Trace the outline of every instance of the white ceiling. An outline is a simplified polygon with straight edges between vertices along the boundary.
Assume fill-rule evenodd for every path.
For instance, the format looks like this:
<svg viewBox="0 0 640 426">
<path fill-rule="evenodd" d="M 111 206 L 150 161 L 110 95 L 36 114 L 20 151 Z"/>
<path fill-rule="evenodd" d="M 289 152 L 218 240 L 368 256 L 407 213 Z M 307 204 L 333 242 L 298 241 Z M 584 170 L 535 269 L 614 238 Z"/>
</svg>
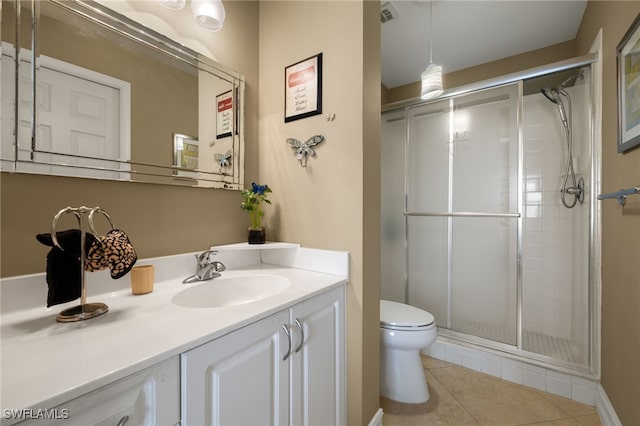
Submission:
<svg viewBox="0 0 640 426">
<path fill-rule="evenodd" d="M 431 6 L 433 13 L 433 62 L 443 66 L 444 74 L 574 39 L 588 0 L 508 0 L 497 1 L 475 0 L 436 0 Z M 417 81 L 429 62 L 429 1 L 391 0 L 381 0 L 383 5 L 388 1 L 397 13 L 397 18 L 382 24 L 382 82 L 388 89 Z"/>
</svg>

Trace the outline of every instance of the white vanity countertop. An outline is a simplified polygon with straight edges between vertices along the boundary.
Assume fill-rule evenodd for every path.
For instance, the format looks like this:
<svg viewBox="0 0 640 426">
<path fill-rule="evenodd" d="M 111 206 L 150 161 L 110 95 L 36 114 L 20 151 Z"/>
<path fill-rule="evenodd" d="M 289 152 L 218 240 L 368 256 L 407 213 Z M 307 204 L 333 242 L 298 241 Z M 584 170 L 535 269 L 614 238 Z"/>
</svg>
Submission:
<svg viewBox="0 0 640 426">
<path fill-rule="evenodd" d="M 292 284 L 287 289 L 268 298 L 240 305 L 218 308 L 195 308 L 178 306 L 171 301 L 173 296 L 188 287 L 178 279 L 156 281 L 153 292 L 143 295 L 133 295 L 129 288 L 88 297 L 87 302 L 103 302 L 109 306 L 109 312 L 99 317 L 72 323 L 59 323 L 55 321 L 56 315 L 65 308 L 78 305 L 80 300 L 50 307 L 35 307 L 1 314 L 1 365 L 2 409 L 37 408 L 50 408 L 202 344 L 313 296 L 325 290 L 345 284 L 348 276 L 289 267 L 261 263 L 241 269 L 224 271 L 223 276 L 254 274 L 273 274 L 288 278 Z M 46 298 L 46 285 L 42 298 Z M 193 285 L 208 285 L 204 282 Z"/>
</svg>

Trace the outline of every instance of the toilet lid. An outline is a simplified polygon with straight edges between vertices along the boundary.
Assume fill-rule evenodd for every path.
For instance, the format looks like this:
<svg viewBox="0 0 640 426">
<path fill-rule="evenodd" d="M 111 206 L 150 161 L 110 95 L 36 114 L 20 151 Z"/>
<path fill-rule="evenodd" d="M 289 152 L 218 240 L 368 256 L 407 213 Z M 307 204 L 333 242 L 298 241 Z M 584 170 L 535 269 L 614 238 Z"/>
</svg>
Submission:
<svg viewBox="0 0 640 426">
<path fill-rule="evenodd" d="M 433 324 L 435 320 L 432 314 L 421 309 L 408 305 L 391 301 L 381 300 L 380 303 L 380 322 L 382 326 L 405 327 L 423 327 Z"/>
</svg>

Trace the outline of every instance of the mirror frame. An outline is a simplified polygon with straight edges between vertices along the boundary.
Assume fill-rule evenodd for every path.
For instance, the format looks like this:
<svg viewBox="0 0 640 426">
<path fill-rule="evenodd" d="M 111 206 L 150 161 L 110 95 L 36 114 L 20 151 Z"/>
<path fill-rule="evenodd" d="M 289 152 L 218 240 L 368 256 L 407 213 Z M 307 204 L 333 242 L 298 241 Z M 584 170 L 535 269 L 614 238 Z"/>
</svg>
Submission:
<svg viewBox="0 0 640 426">
<path fill-rule="evenodd" d="M 58 158 L 85 158 L 91 160 L 103 160 L 111 165 L 107 167 L 97 167 L 76 165 L 69 161 L 39 161 L 34 158 L 37 153 L 52 154 L 52 152 L 36 150 L 37 124 L 37 102 L 31 103 L 29 114 L 31 129 L 30 141 L 21 141 L 18 132 L 14 131 L 14 161 L 6 159 L 1 160 L 1 170 L 22 173 L 51 174 L 63 176 L 78 177 L 79 169 L 109 172 L 113 172 L 117 178 L 97 178 L 102 179 L 138 182 L 148 182 L 175 185 L 240 190 L 244 189 L 244 104 L 245 82 L 244 76 L 217 62 L 175 41 L 92 0 L 47 0 L 52 4 L 80 16 L 90 22 L 104 27 L 168 57 L 194 67 L 200 72 L 207 72 L 231 84 L 234 97 L 235 120 L 232 120 L 232 134 L 233 158 L 230 164 L 232 174 L 216 170 L 185 169 L 175 164 L 169 165 L 162 165 L 131 161 L 106 160 L 97 158 L 55 153 Z M 31 100 L 36 99 L 36 92 L 39 64 L 38 34 L 39 30 L 40 1 L 31 1 L 30 17 L 32 24 L 31 32 L 33 51 L 22 52 L 18 41 L 14 40 L 17 50 L 13 56 L 13 66 L 15 66 L 15 99 L 20 99 L 19 91 L 26 86 L 19 80 L 19 67 L 29 66 L 31 73 L 28 96 Z M 16 0 L 15 32 L 20 32 L 20 0 Z M 19 158 L 19 146 L 30 147 L 30 155 L 28 160 Z M 36 170 L 38 164 L 51 167 L 61 172 L 45 172 Z M 21 119 L 25 119 L 24 115 L 18 116 L 19 112 L 16 106 L 14 113 Z M 167 142 L 173 151 L 173 140 Z M 216 96 L 212 93 L 212 101 L 216 101 Z"/>
</svg>

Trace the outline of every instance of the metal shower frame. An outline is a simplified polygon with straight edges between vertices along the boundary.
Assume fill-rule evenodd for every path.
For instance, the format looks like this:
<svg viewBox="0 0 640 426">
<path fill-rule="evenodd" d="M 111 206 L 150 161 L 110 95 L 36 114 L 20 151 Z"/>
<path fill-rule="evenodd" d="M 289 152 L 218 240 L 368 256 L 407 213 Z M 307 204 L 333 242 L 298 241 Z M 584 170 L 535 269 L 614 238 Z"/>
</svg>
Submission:
<svg viewBox="0 0 640 426">
<path fill-rule="evenodd" d="M 588 195 L 590 201 L 589 222 L 589 237 L 588 300 L 589 326 L 588 361 L 586 365 L 577 364 L 524 350 L 522 344 L 523 283 L 522 278 L 522 240 L 523 182 L 522 172 L 523 166 L 523 130 L 521 113 L 523 104 L 522 83 L 520 83 L 520 94 L 517 118 L 518 146 L 519 151 L 518 166 L 517 199 L 518 213 L 492 214 L 468 212 L 447 214 L 450 218 L 463 215 L 469 217 L 517 217 L 517 273 L 516 293 L 517 297 L 516 316 L 517 342 L 515 346 L 459 332 L 447 330 L 439 336 L 447 340 L 461 342 L 465 345 L 476 345 L 485 349 L 524 358 L 529 362 L 545 367 L 592 379 L 599 377 L 599 361 L 597 324 L 599 297 L 599 269 L 593 266 L 600 258 L 600 209 L 596 199 L 600 189 L 600 167 L 601 157 L 600 146 L 595 146 L 596 140 L 594 133 L 595 108 L 590 106 L 589 113 L 591 120 L 589 132 L 591 139 L 591 154 L 590 178 Z M 590 66 L 598 62 L 598 54 L 592 53 L 519 72 L 447 90 L 437 99 L 422 101 L 419 97 L 404 101 L 387 104 L 382 111 L 407 110 L 412 107 L 433 103 L 478 91 L 518 82 L 576 68 Z M 408 216 L 431 216 L 435 214 L 408 212 L 405 205 L 405 253 L 404 284 L 405 303 L 408 293 Z M 408 196 L 407 173 L 405 169 L 405 204 Z M 594 97 L 594 83 L 592 79 L 589 89 L 592 100 Z M 451 289 L 449 285 L 449 301 Z"/>
</svg>

